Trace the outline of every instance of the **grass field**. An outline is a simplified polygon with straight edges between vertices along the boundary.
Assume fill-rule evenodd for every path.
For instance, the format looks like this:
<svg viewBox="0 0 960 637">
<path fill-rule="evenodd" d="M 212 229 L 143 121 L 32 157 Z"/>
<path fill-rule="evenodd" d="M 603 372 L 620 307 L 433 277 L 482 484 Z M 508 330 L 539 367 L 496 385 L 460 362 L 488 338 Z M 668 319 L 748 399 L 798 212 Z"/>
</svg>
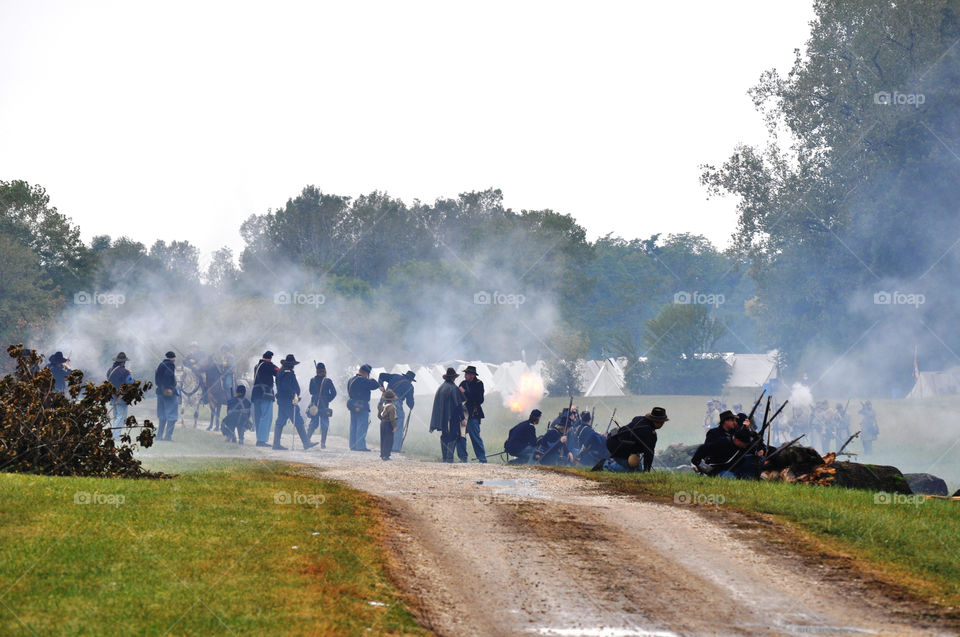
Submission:
<svg viewBox="0 0 960 637">
<path fill-rule="evenodd" d="M 47 477 L 0 473 L 0 635 L 69 634 L 277 634 L 422 634 L 387 578 L 376 510 L 367 497 L 335 483 L 318 479 L 314 468 L 248 460 L 148 460 L 149 468 L 181 474 L 172 480 L 133 480 Z"/>
<path fill-rule="evenodd" d="M 708 510 L 728 509 L 769 514 L 834 549 L 850 556 L 870 571 L 877 571 L 887 583 L 903 587 L 918 597 L 956 608 L 960 607 L 960 502 L 924 499 L 919 496 L 893 496 L 849 489 L 814 487 L 777 483 L 726 480 L 659 471 L 646 474 L 609 474 L 577 470 L 584 477 L 602 481 L 618 491 L 642 495 Z"/>
</svg>

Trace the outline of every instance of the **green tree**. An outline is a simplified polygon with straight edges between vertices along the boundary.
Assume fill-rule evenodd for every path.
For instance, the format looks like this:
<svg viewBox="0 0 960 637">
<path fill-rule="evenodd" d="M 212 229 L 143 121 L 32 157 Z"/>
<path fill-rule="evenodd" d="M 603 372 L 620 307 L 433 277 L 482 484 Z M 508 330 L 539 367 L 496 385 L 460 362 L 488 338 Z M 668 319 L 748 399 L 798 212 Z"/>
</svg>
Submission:
<svg viewBox="0 0 960 637">
<path fill-rule="evenodd" d="M 50 281 L 46 279 L 37 255 L 16 238 L 0 233 L 0 340 L 6 343 L 27 342 L 43 328 L 52 318 L 63 304 L 63 299 L 51 289 Z"/>
<path fill-rule="evenodd" d="M 728 377 L 729 369 L 722 357 L 715 353 L 715 345 L 725 332 L 723 324 L 710 316 L 706 306 L 691 304 L 670 304 L 663 307 L 657 316 L 647 321 L 644 339 L 647 350 L 647 379 L 644 387 L 645 393 L 688 394 L 712 394 L 718 392 Z"/>
</svg>

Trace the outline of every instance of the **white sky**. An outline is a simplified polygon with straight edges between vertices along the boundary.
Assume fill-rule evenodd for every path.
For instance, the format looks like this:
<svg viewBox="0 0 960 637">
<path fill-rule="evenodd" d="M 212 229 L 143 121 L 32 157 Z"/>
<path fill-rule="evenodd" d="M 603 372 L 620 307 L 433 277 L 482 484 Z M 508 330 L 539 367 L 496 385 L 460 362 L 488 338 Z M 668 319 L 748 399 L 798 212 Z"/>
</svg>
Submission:
<svg viewBox="0 0 960 637">
<path fill-rule="evenodd" d="M 766 68 L 789 69 L 795 48 L 804 46 L 813 14 L 810 0 L 718 2 L 391 2 L 67 2 L 0 0 L 0 180 L 23 179 L 45 186 L 56 206 L 80 225 L 85 240 L 96 234 L 126 235 L 140 241 L 188 239 L 204 251 L 204 262 L 220 246 L 242 247 L 238 226 L 249 215 L 281 206 L 309 183 L 331 193 L 355 196 L 378 189 L 409 202 L 491 187 L 503 189 L 506 204 L 516 210 L 549 208 L 573 215 L 594 238 L 610 231 L 630 239 L 658 232 L 696 232 L 724 246 L 736 223 L 733 199 L 706 202 L 697 165 L 722 162 L 738 142 L 758 143 L 765 138 L 762 122 L 746 93 Z"/>
</svg>

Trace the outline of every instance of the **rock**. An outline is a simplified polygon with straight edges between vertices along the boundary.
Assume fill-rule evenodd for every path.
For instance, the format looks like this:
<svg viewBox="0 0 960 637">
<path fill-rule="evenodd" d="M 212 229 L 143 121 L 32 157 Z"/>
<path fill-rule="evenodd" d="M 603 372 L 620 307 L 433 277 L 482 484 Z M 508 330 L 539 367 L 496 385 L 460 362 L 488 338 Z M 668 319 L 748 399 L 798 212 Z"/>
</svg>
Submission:
<svg viewBox="0 0 960 637">
<path fill-rule="evenodd" d="M 880 491 L 892 493 L 912 494 L 911 488 L 903 474 L 896 467 L 879 465 L 872 465 L 849 462 L 835 462 L 833 466 L 837 469 L 834 485 L 844 487 Z"/>
<path fill-rule="evenodd" d="M 912 491 L 917 494 L 946 496 L 949 493 L 948 488 L 944 480 L 936 476 L 926 473 L 911 473 L 904 475 Z"/>
<path fill-rule="evenodd" d="M 656 453 L 655 466 L 665 466 L 669 468 L 675 468 L 683 466 L 691 466 L 690 461 L 699 445 L 692 445 L 674 444 Z"/>
</svg>

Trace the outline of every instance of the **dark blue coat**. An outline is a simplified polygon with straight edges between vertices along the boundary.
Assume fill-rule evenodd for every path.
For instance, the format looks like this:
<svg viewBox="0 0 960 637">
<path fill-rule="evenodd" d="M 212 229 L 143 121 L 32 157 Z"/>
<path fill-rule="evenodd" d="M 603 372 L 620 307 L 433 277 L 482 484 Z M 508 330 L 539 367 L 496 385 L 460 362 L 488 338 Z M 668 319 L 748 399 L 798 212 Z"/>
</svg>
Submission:
<svg viewBox="0 0 960 637">
<path fill-rule="evenodd" d="M 274 398 L 274 384 L 278 371 L 277 367 L 270 361 L 264 360 L 260 360 L 254 367 L 254 382 L 251 395 L 251 400 L 267 399 L 272 401 Z"/>
<path fill-rule="evenodd" d="M 567 456 L 567 444 L 561 441 L 563 435 L 559 430 L 551 428 L 537 442 L 538 450 L 541 454 L 539 463 L 543 465 L 558 465 L 563 463 Z"/>
<path fill-rule="evenodd" d="M 347 389 L 348 395 L 351 401 L 355 401 L 361 408 L 368 412 L 370 411 L 369 404 L 371 396 L 371 391 L 379 388 L 379 383 L 372 378 L 365 378 L 357 374 L 347 382 Z"/>
<path fill-rule="evenodd" d="M 332 380 L 327 377 L 314 376 L 310 381 L 309 386 L 309 391 L 311 395 L 311 403 L 321 408 L 325 409 L 329 407 L 329 403 L 333 401 L 337 394 Z"/>
<path fill-rule="evenodd" d="M 592 467 L 602 460 L 609 458 L 610 456 L 606 446 L 606 438 L 588 426 L 584 426 L 579 433 L 579 440 L 581 447 L 579 461 L 583 465 Z"/>
<path fill-rule="evenodd" d="M 224 422 L 224 426 L 229 430 L 238 428 L 245 431 L 250 420 L 251 408 L 251 402 L 245 398 L 240 398 L 235 396 L 227 402 L 227 413 Z"/>
<path fill-rule="evenodd" d="M 277 385 L 276 398 L 278 404 L 291 405 L 295 395 L 299 395 L 301 390 L 293 368 L 283 367 L 277 375 L 276 387 Z"/>
<path fill-rule="evenodd" d="M 394 374 L 385 372 L 380 374 L 378 378 L 380 384 L 385 384 L 387 388 L 393 390 L 398 397 L 396 403 L 405 402 L 411 410 L 414 406 L 414 398 L 413 383 L 406 376 L 399 374 Z"/>
<path fill-rule="evenodd" d="M 460 391 L 452 381 L 444 381 L 437 390 L 434 400 L 429 432 L 440 431 L 442 435 L 451 436 L 455 430 L 459 434 L 460 423 L 464 418 L 463 405 Z"/>
<path fill-rule="evenodd" d="M 134 382 L 133 377 L 123 364 L 115 362 L 108 372 L 107 376 L 107 380 L 113 384 L 117 388 L 124 384 L 129 384 Z"/>
<path fill-rule="evenodd" d="M 484 386 L 482 380 L 476 379 L 473 382 L 465 380 L 460 383 L 460 387 L 463 391 L 466 407 L 467 417 L 481 419 L 485 417 L 482 407 L 484 400 Z"/>
<path fill-rule="evenodd" d="M 158 366 L 155 373 L 155 383 L 157 394 L 162 395 L 164 390 L 171 389 L 176 390 L 177 381 L 175 375 L 175 363 L 170 360 L 164 360 Z"/>
<path fill-rule="evenodd" d="M 504 445 L 504 450 L 511 455 L 516 455 L 526 448 L 536 446 L 537 442 L 536 428 L 528 419 L 510 429 L 507 440 Z"/>
<path fill-rule="evenodd" d="M 66 393 L 66 378 L 70 373 L 62 363 L 51 363 L 46 366 L 49 368 L 54 379 L 54 390 L 61 393 Z"/>
</svg>

